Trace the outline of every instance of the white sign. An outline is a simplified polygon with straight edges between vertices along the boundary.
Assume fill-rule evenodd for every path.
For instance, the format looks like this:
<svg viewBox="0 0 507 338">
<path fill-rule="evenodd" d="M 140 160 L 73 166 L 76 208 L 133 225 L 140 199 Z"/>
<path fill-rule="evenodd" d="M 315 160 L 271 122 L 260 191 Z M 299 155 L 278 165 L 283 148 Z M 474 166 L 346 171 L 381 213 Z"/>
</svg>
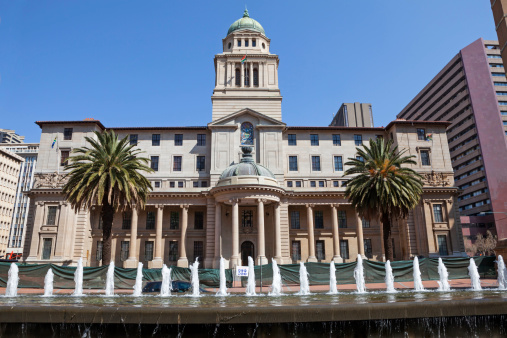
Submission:
<svg viewBox="0 0 507 338">
<path fill-rule="evenodd" d="M 237 266 L 236 269 L 236 276 L 241 277 L 247 277 L 248 275 L 248 267 L 246 266 Z"/>
</svg>

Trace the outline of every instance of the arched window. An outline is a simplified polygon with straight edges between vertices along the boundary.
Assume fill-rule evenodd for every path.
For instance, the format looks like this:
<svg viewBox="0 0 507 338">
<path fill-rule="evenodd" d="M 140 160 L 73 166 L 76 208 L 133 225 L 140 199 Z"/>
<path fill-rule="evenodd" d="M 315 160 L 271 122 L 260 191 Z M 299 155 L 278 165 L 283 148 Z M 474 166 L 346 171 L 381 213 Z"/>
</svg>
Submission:
<svg viewBox="0 0 507 338">
<path fill-rule="evenodd" d="M 254 68 L 253 71 L 253 85 L 255 86 L 259 86 L 259 82 L 258 69 Z"/>
<path fill-rule="evenodd" d="M 235 84 L 236 86 L 240 86 L 240 69 L 238 68 L 236 68 L 235 73 Z"/>
<path fill-rule="evenodd" d="M 241 124 L 241 145 L 253 145 L 254 135 L 253 125 L 249 122 L 245 122 Z"/>
</svg>

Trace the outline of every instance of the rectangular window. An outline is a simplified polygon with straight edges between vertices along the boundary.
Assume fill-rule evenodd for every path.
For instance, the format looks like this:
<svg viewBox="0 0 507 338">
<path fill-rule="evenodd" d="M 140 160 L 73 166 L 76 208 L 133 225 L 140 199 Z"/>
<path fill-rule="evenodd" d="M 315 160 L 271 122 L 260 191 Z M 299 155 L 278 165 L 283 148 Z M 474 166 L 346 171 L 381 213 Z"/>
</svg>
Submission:
<svg viewBox="0 0 507 338">
<path fill-rule="evenodd" d="M 417 134 L 418 140 L 426 141 L 424 140 L 426 140 L 426 136 L 425 129 L 419 128 L 417 128 Z"/>
<path fill-rule="evenodd" d="M 312 156 L 312 171 L 319 171 L 321 170 L 320 161 L 320 156 Z"/>
<path fill-rule="evenodd" d="M 146 223 L 146 228 L 147 230 L 151 230 L 155 229 L 155 223 L 156 219 L 155 212 L 151 211 L 149 211 L 147 212 Z"/>
<path fill-rule="evenodd" d="M 492 55 L 488 54 L 487 57 L 490 58 L 501 59 L 501 56 L 499 55 Z"/>
<path fill-rule="evenodd" d="M 363 157 L 358 155 L 357 157 L 356 155 L 356 159 L 362 162 L 364 162 L 364 158 Z"/>
<path fill-rule="evenodd" d="M 252 39 L 252 47 L 256 47 L 256 39 Z"/>
<path fill-rule="evenodd" d="M 153 259 L 153 254 L 154 242 L 152 241 L 146 241 L 145 244 L 145 261 L 152 261 Z"/>
<path fill-rule="evenodd" d="M 138 134 L 130 134 L 129 137 L 130 141 L 130 145 L 137 145 L 138 143 Z"/>
<path fill-rule="evenodd" d="M 197 137 L 197 146 L 205 146 L 206 144 L 206 134 L 198 134 Z"/>
<path fill-rule="evenodd" d="M 160 134 L 152 134 L 152 146 L 160 146 Z"/>
<path fill-rule="evenodd" d="M 365 228 L 370 228 L 370 221 L 364 218 L 362 220 L 362 227 Z"/>
<path fill-rule="evenodd" d="M 301 260 L 301 242 L 299 241 L 292 241 L 292 258 L 293 262 L 296 262 Z"/>
<path fill-rule="evenodd" d="M 72 140 L 73 128 L 64 128 L 64 140 Z"/>
<path fill-rule="evenodd" d="M 162 182 L 158 181 L 155 181 L 154 184 L 155 189 L 156 188 L 160 188 L 161 184 L 160 183 Z"/>
<path fill-rule="evenodd" d="M 204 253 L 203 246 L 203 241 L 194 241 L 194 255 L 193 260 L 194 262 L 197 258 L 201 263 L 203 260 L 203 251 Z"/>
<path fill-rule="evenodd" d="M 179 181 L 178 184 L 178 188 L 183 188 L 184 186 L 183 182 L 184 183 L 183 181 Z"/>
<path fill-rule="evenodd" d="M 48 211 L 46 225 L 56 225 L 56 219 L 58 207 L 56 206 L 49 206 L 48 209 Z"/>
<path fill-rule="evenodd" d="M 347 222 L 346 211 L 340 210 L 338 212 L 338 222 L 339 228 L 347 228 Z"/>
<path fill-rule="evenodd" d="M 325 181 L 319 181 L 319 187 L 325 187 Z"/>
<path fill-rule="evenodd" d="M 170 229 L 179 229 L 179 212 L 175 211 L 171 211 L 170 214 Z"/>
<path fill-rule="evenodd" d="M 287 187 L 293 187 L 293 182 L 291 181 L 287 181 L 286 183 Z"/>
<path fill-rule="evenodd" d="M 201 230 L 203 229 L 204 221 L 204 213 L 200 211 L 198 211 L 194 213 L 194 229 Z"/>
<path fill-rule="evenodd" d="M 242 213 L 242 227 L 245 228 L 252 228 L 253 226 L 253 211 L 251 210 L 243 210 Z"/>
<path fill-rule="evenodd" d="M 121 261 L 125 261 L 128 259 L 129 253 L 129 241 L 121 241 L 121 246 L 120 259 Z"/>
<path fill-rule="evenodd" d="M 44 238 L 43 240 L 43 244 L 42 259 L 45 260 L 49 260 L 51 257 L 52 243 L 52 239 L 50 238 Z"/>
<path fill-rule="evenodd" d="M 448 254 L 447 242 L 446 235 L 437 235 L 438 244 L 439 250 L 439 255 L 442 256 L 447 256 Z"/>
<path fill-rule="evenodd" d="M 204 171 L 205 169 L 205 156 L 197 156 L 196 166 L 196 170 L 199 171 Z"/>
<path fill-rule="evenodd" d="M 318 229 L 322 229 L 324 228 L 323 219 L 323 211 L 315 211 L 314 218 L 315 224 L 315 228 Z"/>
<path fill-rule="evenodd" d="M 245 47 L 248 47 L 249 45 L 249 40 L 247 39 L 245 39 Z"/>
<path fill-rule="evenodd" d="M 172 181 L 170 183 L 170 188 L 175 188 L 175 183 L 176 182 Z"/>
<path fill-rule="evenodd" d="M 102 259 L 103 242 L 104 241 L 97 241 L 96 254 L 96 261 L 101 261 Z"/>
<path fill-rule="evenodd" d="M 430 165 L 430 161 L 429 152 L 428 150 L 421 150 L 420 152 L 421 160 L 421 164 L 425 166 L 429 166 Z"/>
<path fill-rule="evenodd" d="M 171 241 L 169 244 L 169 261 L 177 261 L 178 259 L 178 242 L 176 241 Z"/>
<path fill-rule="evenodd" d="M 340 240 L 340 254 L 343 259 L 349 259 L 349 249 L 348 240 Z"/>
<path fill-rule="evenodd" d="M 153 171 L 158 171 L 159 167 L 159 156 L 151 156 L 151 169 L 155 170 Z"/>
<path fill-rule="evenodd" d="M 333 181 L 333 187 L 339 187 L 339 181 Z"/>
<path fill-rule="evenodd" d="M 175 146 L 182 146 L 183 140 L 183 134 L 175 134 L 174 143 Z"/>
<path fill-rule="evenodd" d="M 291 211 L 290 214 L 291 229 L 300 229 L 300 212 L 298 211 Z"/>
<path fill-rule="evenodd" d="M 316 181 L 310 181 L 310 186 L 312 187 L 316 187 Z"/>
<path fill-rule="evenodd" d="M 296 182 L 296 187 L 301 187 L 302 185 L 301 186 L 301 181 L 296 181 L 295 184 Z"/>
<path fill-rule="evenodd" d="M 237 42 L 237 46 L 240 47 L 241 47 L 241 39 L 238 39 Z"/>
<path fill-rule="evenodd" d="M 199 186 L 198 181 L 194 181 L 193 183 L 193 187 L 195 188 Z"/>
<path fill-rule="evenodd" d="M 434 204 L 433 207 L 434 217 L 434 221 L 437 222 L 443 222 L 443 215 L 442 208 L 442 204 Z"/>
<path fill-rule="evenodd" d="M 201 187 L 207 187 L 208 186 L 208 182 L 206 181 L 202 181 L 201 183 Z"/>
<path fill-rule="evenodd" d="M 312 134 L 310 135 L 311 139 L 311 146 L 318 146 L 319 144 L 319 135 L 317 134 Z"/>
<path fill-rule="evenodd" d="M 70 155 L 70 151 L 66 150 L 67 151 L 62 150 L 61 152 L 60 161 L 60 166 L 64 166 L 68 164 L 68 159 Z"/>
<path fill-rule="evenodd" d="M 295 146 L 297 145 L 297 141 L 296 134 L 288 134 L 288 145 L 291 146 Z"/>
<path fill-rule="evenodd" d="M 182 156 L 174 156 L 173 163 L 173 171 L 181 171 L 182 169 Z"/>
<path fill-rule="evenodd" d="M 365 256 L 370 259 L 372 258 L 372 244 L 371 239 L 364 239 L 364 248 Z"/>
<path fill-rule="evenodd" d="M 333 145 L 336 146 L 341 146 L 341 138 L 340 134 L 333 134 Z"/>
<path fill-rule="evenodd" d="M 335 171 L 343 171 L 343 163 L 342 156 L 334 156 L 334 167 Z"/>
<path fill-rule="evenodd" d="M 289 156 L 289 171 L 298 171 L 298 165 L 297 156 Z"/>
<path fill-rule="evenodd" d="M 132 212 L 123 212 L 122 225 L 122 229 L 129 230 L 131 229 L 131 226 Z"/>
<path fill-rule="evenodd" d="M 324 261 L 325 259 L 325 244 L 324 240 L 317 240 L 316 243 L 316 257 L 318 261 Z"/>
<path fill-rule="evenodd" d="M 356 146 L 362 146 L 363 142 L 362 141 L 362 135 L 354 135 L 354 141 Z"/>
</svg>

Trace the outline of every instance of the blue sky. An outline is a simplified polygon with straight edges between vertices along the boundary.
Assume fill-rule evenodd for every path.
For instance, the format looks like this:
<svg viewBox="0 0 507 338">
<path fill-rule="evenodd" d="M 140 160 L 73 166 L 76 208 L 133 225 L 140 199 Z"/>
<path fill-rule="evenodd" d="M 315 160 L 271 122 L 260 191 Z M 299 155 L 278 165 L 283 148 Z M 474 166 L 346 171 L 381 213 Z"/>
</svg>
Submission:
<svg viewBox="0 0 507 338">
<path fill-rule="evenodd" d="M 206 125 L 211 119 L 211 97 L 214 85 L 213 55 L 221 51 L 221 39 L 225 37 L 229 25 L 241 16 L 246 3 L 251 17 L 261 22 L 271 40 L 271 52 L 280 55 L 279 84 L 283 96 L 282 111 L 283 120 L 289 125 L 327 126 L 342 102 L 371 102 L 376 126 L 386 125 L 459 50 L 478 38 L 497 40 L 489 0 L 447 0 L 403 1 L 399 0 L 329 1 L 170 1 L 166 0 L 136 1 L 54 1 L 0 0 L 0 128 L 14 129 L 29 142 L 39 142 L 40 130 L 33 122 L 39 120 L 79 120 L 90 117 L 101 120 L 107 127 L 130 126 L 181 126 Z"/>
</svg>

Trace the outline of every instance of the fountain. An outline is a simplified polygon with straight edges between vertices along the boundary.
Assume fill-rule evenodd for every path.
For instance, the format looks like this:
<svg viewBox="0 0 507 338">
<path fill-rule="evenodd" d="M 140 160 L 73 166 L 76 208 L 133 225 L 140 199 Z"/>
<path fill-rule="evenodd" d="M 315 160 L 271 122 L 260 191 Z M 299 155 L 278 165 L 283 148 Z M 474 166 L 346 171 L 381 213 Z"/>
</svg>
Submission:
<svg viewBox="0 0 507 338">
<path fill-rule="evenodd" d="M 82 296 L 83 296 L 83 267 L 82 258 L 80 258 L 74 275 L 75 287 L 74 293 L 72 295 L 77 297 Z"/>
<path fill-rule="evenodd" d="M 386 291 L 389 293 L 393 293 L 398 292 L 395 290 L 394 283 L 394 277 L 390 261 L 388 259 L 385 265 L 385 271 L 386 277 L 385 275 Z"/>
<path fill-rule="evenodd" d="M 282 283 L 281 274 L 278 266 L 275 260 L 273 258 L 272 260 L 273 278 L 271 287 L 271 291 L 267 294 L 270 296 L 279 296 L 281 295 L 281 291 Z"/>
<path fill-rule="evenodd" d="M 308 277 L 308 273 L 306 267 L 303 262 L 300 262 L 300 269 L 299 273 L 300 283 L 300 289 L 298 293 L 295 294 L 299 295 L 309 295 L 310 293 L 310 287 Z"/>
<path fill-rule="evenodd" d="M 470 279 L 471 277 L 472 290 L 477 291 L 478 291 L 482 290 L 479 273 L 478 274 L 478 269 L 473 258 L 470 258 L 470 264 L 468 268 Z"/>
<path fill-rule="evenodd" d="M 336 270 L 334 261 L 331 261 L 330 264 L 330 289 L 328 293 L 329 294 L 337 294 L 338 292 L 337 287 L 336 274 Z"/>
<path fill-rule="evenodd" d="M 142 272 L 143 264 L 139 262 L 138 265 L 136 278 L 135 283 L 133 289 L 134 289 L 133 294 L 134 297 L 138 297 L 141 296 L 142 292 L 142 284 L 143 274 Z"/>
<path fill-rule="evenodd" d="M 498 280 L 499 290 L 503 290 L 507 289 L 507 270 L 502 256 L 500 255 L 499 255 L 497 260 L 498 276 Z"/>
<path fill-rule="evenodd" d="M 191 266 L 190 264 L 191 276 L 192 294 L 191 296 L 195 297 L 199 297 L 200 295 L 200 291 L 199 286 L 200 288 L 198 271 L 199 264 L 198 259 L 197 257 L 195 261 Z"/>
<path fill-rule="evenodd" d="M 425 291 L 422 281 L 421 276 L 418 257 L 416 256 L 413 261 L 413 274 L 414 290 L 419 292 L 424 291 Z"/>
<path fill-rule="evenodd" d="M 113 261 L 111 261 L 107 271 L 106 280 L 105 296 L 109 297 L 114 296 L 114 278 L 115 266 Z"/>
<path fill-rule="evenodd" d="M 246 291 L 246 295 L 249 296 L 255 296 L 256 294 L 256 289 L 255 291 L 256 285 L 255 274 L 254 267 L 254 263 L 253 259 L 249 255 L 248 260 L 248 277 Z"/>
<path fill-rule="evenodd" d="M 44 281 L 44 293 L 43 297 L 51 297 L 53 294 L 53 286 L 54 274 L 51 268 L 49 268 L 46 274 Z"/>
<path fill-rule="evenodd" d="M 450 291 L 450 285 L 448 279 L 448 272 L 442 260 L 442 258 L 439 258 L 438 268 L 438 272 L 441 279 L 437 282 L 439 286 L 438 291 Z"/>
<path fill-rule="evenodd" d="M 354 277 L 356 281 L 357 291 L 359 293 L 365 293 L 366 289 L 364 275 L 363 261 L 361 255 L 358 254 L 356 266 L 354 270 Z"/>
<path fill-rule="evenodd" d="M 168 267 L 164 264 L 162 268 L 162 276 L 161 291 L 160 295 L 163 297 L 166 297 L 171 295 L 172 284 L 171 275 L 171 270 L 173 269 L 166 268 Z"/>
<path fill-rule="evenodd" d="M 220 279 L 219 291 L 217 292 L 216 296 L 226 296 L 228 295 L 227 290 L 226 283 L 225 266 L 225 262 L 223 257 L 221 257 L 220 260 L 220 269 L 219 273 Z"/>
<path fill-rule="evenodd" d="M 8 279 L 6 287 L 6 292 L 5 296 L 8 297 L 16 297 L 17 295 L 17 291 L 19 280 L 19 269 L 17 265 L 18 264 L 12 263 L 8 272 Z"/>
</svg>

